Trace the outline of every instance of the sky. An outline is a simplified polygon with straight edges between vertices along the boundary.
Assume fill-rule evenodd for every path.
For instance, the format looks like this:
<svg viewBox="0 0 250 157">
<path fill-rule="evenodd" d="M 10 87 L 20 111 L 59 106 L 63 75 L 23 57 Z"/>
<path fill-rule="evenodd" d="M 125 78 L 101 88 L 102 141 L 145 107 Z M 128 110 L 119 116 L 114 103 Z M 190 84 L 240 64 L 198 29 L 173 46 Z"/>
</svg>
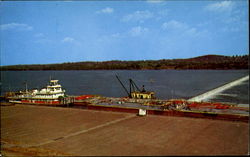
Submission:
<svg viewBox="0 0 250 157">
<path fill-rule="evenodd" d="M 126 0 L 120 1 L 96 0 L 94 1 L 0 1 L 0 35 L 1 65 L 36 64 L 63 63 L 68 62 L 91 61 L 126 60 L 150 60 L 167 59 L 188 58 L 210 54 L 225 55 L 229 56 L 236 55 L 244 55 L 249 53 L 248 6 L 248 0 L 231 0 L 233 1 L 213 0 L 176 1 L 170 0 L 144 0 L 136 1 Z"/>
</svg>

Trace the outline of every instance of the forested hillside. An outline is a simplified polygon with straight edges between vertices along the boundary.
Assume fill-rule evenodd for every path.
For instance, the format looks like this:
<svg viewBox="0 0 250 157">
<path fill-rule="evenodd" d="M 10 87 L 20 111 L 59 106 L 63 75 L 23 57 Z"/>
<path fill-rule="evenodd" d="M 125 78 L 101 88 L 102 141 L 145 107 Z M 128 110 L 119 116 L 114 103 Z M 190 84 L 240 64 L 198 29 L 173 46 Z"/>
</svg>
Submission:
<svg viewBox="0 0 250 157">
<path fill-rule="evenodd" d="M 89 62 L 72 62 L 56 64 L 41 64 L 23 65 L 19 65 L 1 66 L 1 71 L 8 70 L 113 70 L 117 69 L 132 70 L 160 69 L 249 69 L 249 55 L 237 56 L 232 56 L 210 55 L 202 56 L 193 58 L 183 59 L 173 59 L 151 60 L 127 61 L 114 60 L 110 61 L 96 62 L 87 61 Z"/>
</svg>

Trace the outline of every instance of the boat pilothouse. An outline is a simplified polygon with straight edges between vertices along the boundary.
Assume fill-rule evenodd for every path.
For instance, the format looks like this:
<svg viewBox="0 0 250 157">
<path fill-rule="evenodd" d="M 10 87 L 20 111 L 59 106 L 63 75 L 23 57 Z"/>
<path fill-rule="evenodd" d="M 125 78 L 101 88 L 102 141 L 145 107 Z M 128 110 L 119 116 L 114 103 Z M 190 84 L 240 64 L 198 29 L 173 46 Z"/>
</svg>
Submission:
<svg viewBox="0 0 250 157">
<path fill-rule="evenodd" d="M 22 94 L 13 96 L 14 97 L 9 97 L 11 103 L 12 102 L 18 103 L 23 103 L 42 104 L 59 104 L 61 99 L 65 97 L 65 90 L 63 90 L 61 85 L 58 82 L 58 80 L 50 80 L 49 85 L 48 85 L 40 90 L 34 89 L 36 90 L 28 91 L 27 91 Z"/>
<path fill-rule="evenodd" d="M 50 80 L 50 84 L 45 88 L 41 89 L 40 91 L 36 90 L 33 90 L 32 93 L 33 94 L 35 98 L 47 98 L 56 99 L 54 98 L 58 99 L 61 96 L 65 97 L 65 90 L 62 90 L 62 88 L 60 84 L 58 84 L 58 80 Z"/>
</svg>

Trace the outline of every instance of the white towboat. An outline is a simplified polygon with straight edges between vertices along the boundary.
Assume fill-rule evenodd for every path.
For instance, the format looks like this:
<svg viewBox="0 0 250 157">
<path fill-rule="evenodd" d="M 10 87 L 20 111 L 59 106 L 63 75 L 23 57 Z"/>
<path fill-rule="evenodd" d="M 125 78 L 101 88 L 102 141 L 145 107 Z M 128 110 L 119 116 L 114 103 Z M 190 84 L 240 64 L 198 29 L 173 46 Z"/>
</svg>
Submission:
<svg viewBox="0 0 250 157">
<path fill-rule="evenodd" d="M 9 97 L 8 96 L 9 102 L 15 103 L 19 103 L 38 104 L 60 104 L 60 100 L 61 102 L 65 96 L 65 90 L 63 90 L 61 85 L 58 82 L 58 80 L 50 80 L 50 84 L 45 87 L 47 88 L 42 88 L 41 90 L 37 90 L 37 89 L 31 91 L 19 92 L 19 93 Z"/>
</svg>

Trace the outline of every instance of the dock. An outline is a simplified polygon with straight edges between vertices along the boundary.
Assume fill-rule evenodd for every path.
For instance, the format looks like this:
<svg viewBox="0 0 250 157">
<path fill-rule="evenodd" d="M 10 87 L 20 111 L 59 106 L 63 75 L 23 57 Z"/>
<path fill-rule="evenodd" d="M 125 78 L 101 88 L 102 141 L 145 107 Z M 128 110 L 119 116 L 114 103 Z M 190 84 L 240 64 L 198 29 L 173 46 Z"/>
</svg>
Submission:
<svg viewBox="0 0 250 157">
<path fill-rule="evenodd" d="M 242 122 L 207 119 L 153 115 L 139 116 L 133 113 L 100 111 L 94 110 L 84 110 L 72 108 L 37 106 L 16 104 L 12 106 L 1 106 L 1 155 L 6 156 L 15 156 L 17 155 L 28 156 L 118 156 L 123 155 L 128 156 L 132 155 L 141 156 L 147 155 L 151 156 L 158 155 L 191 155 L 248 155 L 249 151 L 249 123 Z"/>
</svg>

